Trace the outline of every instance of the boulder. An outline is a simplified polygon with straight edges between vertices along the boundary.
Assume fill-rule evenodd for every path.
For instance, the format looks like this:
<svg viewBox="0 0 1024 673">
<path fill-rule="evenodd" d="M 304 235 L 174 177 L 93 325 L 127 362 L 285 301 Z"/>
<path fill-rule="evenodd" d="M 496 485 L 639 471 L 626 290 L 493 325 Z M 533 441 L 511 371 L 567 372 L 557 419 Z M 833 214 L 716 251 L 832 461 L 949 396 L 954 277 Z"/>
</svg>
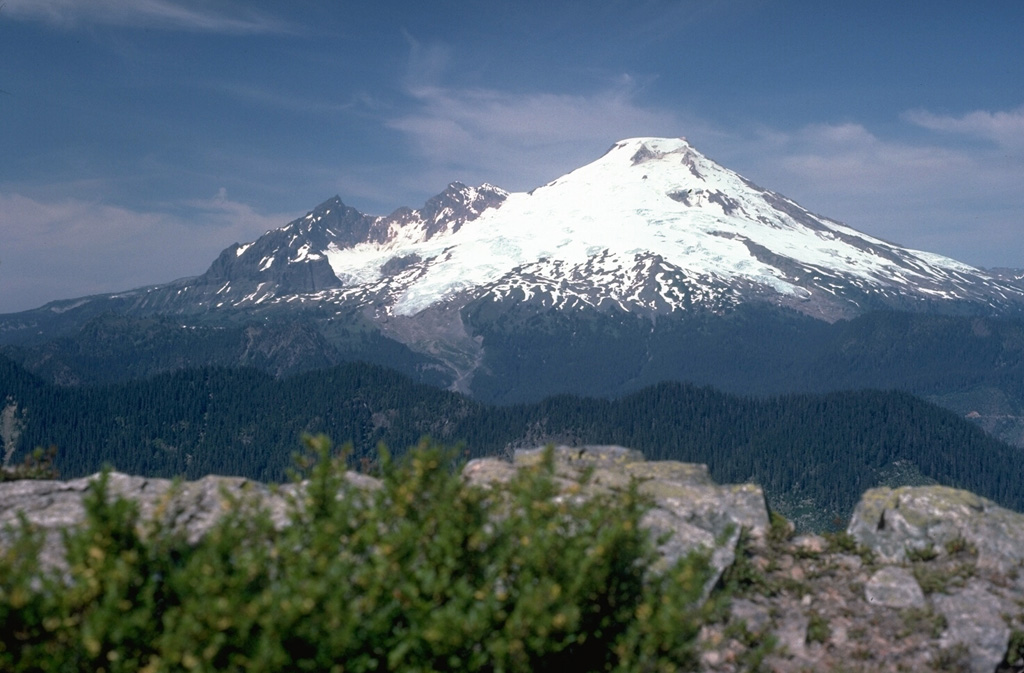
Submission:
<svg viewBox="0 0 1024 673">
<path fill-rule="evenodd" d="M 703 671 L 742 671 L 741 657 L 763 658 L 764 671 L 835 670 L 854 663 L 853 670 L 1017 670 L 1019 634 L 1024 634 L 1024 516 L 967 492 L 941 486 L 872 489 L 863 495 L 847 531 L 862 549 L 855 550 L 827 536 L 807 535 L 790 538 L 776 528 L 769 537 L 769 519 L 762 489 L 752 484 L 718 485 L 711 480 L 706 466 L 670 461 L 646 461 L 640 453 L 621 446 L 556 447 L 551 454 L 556 484 L 566 489 L 560 497 L 584 499 L 629 488 L 633 483 L 653 504 L 641 523 L 661 540 L 659 569 L 697 549 L 708 550 L 715 573 L 705 587 L 705 596 L 735 559 L 742 530 L 749 533 L 744 578 L 723 623 L 710 622 L 701 629 Z M 108 477 L 108 493 L 137 501 L 143 520 L 155 517 L 195 542 L 240 499 L 251 498 L 267 509 L 276 526 L 289 525 L 289 503 L 302 500 L 303 484 L 271 487 L 243 479 L 213 476 L 182 483 L 112 473 Z M 0 483 L 0 543 L 21 518 L 47 532 L 43 564 L 60 567 L 62 560 L 60 531 L 79 525 L 84 518 L 83 498 L 95 476 L 67 481 L 19 481 Z M 506 482 L 545 459 L 545 449 L 518 451 L 511 461 L 490 458 L 470 461 L 461 472 L 465 482 L 487 488 Z M 346 482 L 355 489 L 379 489 L 380 481 L 350 472 Z M 771 651 L 754 652 L 762 642 L 775 643 Z"/>
<path fill-rule="evenodd" d="M 910 571 L 902 567 L 888 566 L 877 571 L 868 581 L 865 586 L 865 598 L 870 603 L 894 608 L 923 607 L 925 603 L 925 596 L 919 584 Z"/>
<path fill-rule="evenodd" d="M 732 565 L 741 533 L 745 530 L 755 539 L 763 539 L 769 524 L 767 506 L 762 489 L 754 484 L 716 485 L 711 479 L 706 465 L 667 461 L 646 461 L 641 452 L 615 445 L 589 445 L 581 447 L 558 446 L 553 449 L 554 471 L 566 486 L 584 481 L 591 492 L 623 490 L 635 481 L 640 492 L 652 498 L 654 505 L 642 522 L 658 539 L 665 538 L 659 547 L 661 559 L 657 568 L 666 568 L 691 552 L 699 550 L 709 551 L 714 572 L 705 589 L 705 596 L 718 581 L 725 569 Z M 512 468 L 521 469 L 539 464 L 545 454 L 546 448 L 515 451 Z M 470 463 L 464 472 L 480 484 L 485 467 Z M 500 479 L 508 475 L 507 469 L 490 466 L 486 472 Z"/>
<path fill-rule="evenodd" d="M 721 486 L 712 483 L 706 466 L 669 461 L 646 462 L 641 452 L 619 446 L 587 446 L 579 448 L 556 447 L 553 457 L 557 482 L 585 499 L 588 493 L 612 492 L 628 488 L 631 483 L 637 483 L 640 491 L 650 496 L 655 505 L 642 522 L 661 540 L 659 568 L 665 568 L 694 550 L 709 550 L 715 572 L 705 588 L 708 594 L 726 568 L 732 564 L 741 531 L 747 529 L 754 538 L 762 539 L 768 526 L 768 514 L 762 489 L 750 484 Z M 122 496 L 138 503 L 142 521 L 158 516 L 174 530 L 183 532 L 192 543 L 198 541 L 239 498 L 251 498 L 267 509 L 276 526 L 288 523 L 288 503 L 303 486 L 291 484 L 275 488 L 241 478 L 210 476 L 188 483 L 110 473 L 108 477 L 109 497 Z M 99 475 L 68 481 L 24 480 L 0 484 L 0 528 L 17 525 L 20 516 L 47 534 L 42 560 L 46 567 L 62 565 L 61 531 L 79 525 L 85 518 L 83 499 L 89 486 Z M 484 486 L 510 481 L 517 471 L 538 465 L 546 449 L 517 451 L 512 462 L 495 459 L 471 460 L 462 470 L 466 482 Z M 352 471 L 346 475 L 349 485 L 366 489 L 378 487 L 379 481 Z"/>
<path fill-rule="evenodd" d="M 854 511 L 848 531 L 858 543 L 870 549 L 884 562 L 901 562 L 907 558 L 907 550 L 931 549 L 940 554 L 946 553 L 947 547 L 966 543 L 976 549 L 978 566 L 1006 573 L 1024 564 L 1024 515 L 1001 507 L 991 501 L 967 491 L 941 486 L 877 488 L 865 492 Z"/>
<path fill-rule="evenodd" d="M 936 609 L 945 617 L 947 626 L 940 642 L 943 648 L 966 647 L 968 654 L 969 670 L 975 673 L 992 673 L 1003 660 L 1007 652 L 1011 631 L 1003 617 L 1009 606 L 987 590 L 981 582 L 972 582 L 961 591 L 951 595 L 938 594 L 932 599 Z"/>
</svg>

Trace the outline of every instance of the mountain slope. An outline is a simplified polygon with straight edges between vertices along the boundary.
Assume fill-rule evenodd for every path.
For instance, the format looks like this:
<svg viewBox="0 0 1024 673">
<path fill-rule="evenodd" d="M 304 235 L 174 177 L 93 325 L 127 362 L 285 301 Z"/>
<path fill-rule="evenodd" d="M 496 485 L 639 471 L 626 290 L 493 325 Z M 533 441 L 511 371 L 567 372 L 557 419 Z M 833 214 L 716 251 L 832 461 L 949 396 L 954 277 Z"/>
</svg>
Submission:
<svg viewBox="0 0 1024 673">
<path fill-rule="evenodd" d="M 529 302 L 560 308 L 587 306 L 651 314 L 669 313 L 697 306 L 719 311 L 749 300 L 766 299 L 824 319 L 851 316 L 874 306 L 928 306 L 938 303 L 976 302 L 1000 309 L 1022 300 L 1021 289 L 966 265 L 934 254 L 910 250 L 865 235 L 835 221 L 813 215 L 790 200 L 759 187 L 701 155 L 683 139 L 638 138 L 617 143 L 602 158 L 529 193 L 510 194 L 498 207 L 487 208 L 468 226 L 429 239 L 397 236 L 350 245 L 332 244 L 324 252 L 345 287 L 337 296 L 366 298 L 396 315 L 408 316 L 463 294 Z M 387 266 L 394 260 L 408 260 L 396 274 Z"/>
<path fill-rule="evenodd" d="M 495 402 L 530 401 L 561 392 L 616 396 L 662 380 L 689 380 L 747 394 L 830 389 L 856 385 L 902 388 L 941 401 L 955 410 L 994 417 L 988 427 L 1024 428 L 1024 395 L 1012 381 L 1024 358 L 1019 320 L 1024 313 L 1024 274 L 1011 270 L 983 271 L 939 255 L 902 248 L 823 217 L 714 163 L 682 139 L 638 138 L 617 142 L 597 160 L 528 193 L 509 193 L 487 184 L 474 188 L 456 182 L 418 209 L 401 208 L 386 216 L 365 215 L 335 197 L 285 226 L 224 250 L 203 275 L 116 294 L 60 301 L 0 319 L 0 347 L 32 371 L 66 383 L 123 380 L 188 366 L 251 364 L 280 375 L 355 359 L 390 365 L 416 378 Z M 997 337 L 979 340 L 977 318 L 992 320 Z M 977 368 L 945 367 L 948 352 Z M 926 319 L 935 313 L 950 317 L 946 322 Z M 861 335 L 857 324 L 874 325 Z"/>
</svg>

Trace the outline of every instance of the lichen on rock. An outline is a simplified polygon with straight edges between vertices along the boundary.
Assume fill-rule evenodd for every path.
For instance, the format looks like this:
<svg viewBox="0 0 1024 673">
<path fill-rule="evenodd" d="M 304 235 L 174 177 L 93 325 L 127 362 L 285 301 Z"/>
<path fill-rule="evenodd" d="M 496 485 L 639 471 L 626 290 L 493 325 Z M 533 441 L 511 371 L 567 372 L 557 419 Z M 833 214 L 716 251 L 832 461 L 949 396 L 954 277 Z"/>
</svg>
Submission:
<svg viewBox="0 0 1024 673">
<path fill-rule="evenodd" d="M 946 547 L 962 539 L 977 549 L 979 566 L 993 568 L 1004 573 L 1024 565 L 1024 515 L 1001 507 L 989 500 L 967 491 L 943 486 L 876 488 L 865 492 L 854 511 L 848 531 L 858 541 L 887 561 L 898 562 L 906 560 L 907 551 L 931 547 L 942 554 Z"/>
</svg>

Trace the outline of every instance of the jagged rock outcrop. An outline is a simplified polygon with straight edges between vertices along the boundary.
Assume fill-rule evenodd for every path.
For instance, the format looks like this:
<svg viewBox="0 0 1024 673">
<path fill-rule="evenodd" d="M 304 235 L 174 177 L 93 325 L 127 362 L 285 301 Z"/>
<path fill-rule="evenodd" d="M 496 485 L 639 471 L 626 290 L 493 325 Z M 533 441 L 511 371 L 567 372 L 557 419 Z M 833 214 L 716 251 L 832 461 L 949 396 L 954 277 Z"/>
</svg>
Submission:
<svg viewBox="0 0 1024 673">
<path fill-rule="evenodd" d="M 289 500 L 301 486 L 290 483 L 273 489 L 264 484 L 237 477 L 208 476 L 196 481 L 175 483 L 171 480 L 133 476 L 114 472 L 107 475 L 108 492 L 111 497 L 123 497 L 138 503 L 141 521 L 150 521 L 157 517 L 173 530 L 183 532 L 193 544 L 209 531 L 223 514 L 232 499 L 253 498 L 265 507 L 276 526 L 287 525 Z M 99 478 L 100 474 L 68 481 L 44 480 L 23 480 L 0 483 L 0 544 L 8 533 L 8 528 L 14 529 L 22 517 L 31 525 L 45 532 L 46 538 L 41 560 L 44 567 L 60 567 L 63 562 L 63 549 L 60 531 L 80 526 L 85 519 L 84 498 L 92 483 Z M 376 480 L 361 474 L 348 473 L 349 482 L 357 487 L 370 488 L 375 486 Z"/>
<path fill-rule="evenodd" d="M 704 669 L 710 671 L 742 671 L 754 668 L 759 645 L 772 637 L 778 645 L 761 660 L 761 669 L 782 672 L 839 670 L 850 671 L 970 671 L 978 673 L 1024 671 L 1024 514 L 1007 510 L 969 492 L 941 486 L 871 489 L 863 495 L 845 534 L 824 537 L 806 536 L 790 540 L 771 539 L 742 550 L 738 561 L 755 570 L 754 577 L 733 601 L 728 621 L 705 628 Z"/>
<path fill-rule="evenodd" d="M 619 446 L 588 446 L 573 448 L 561 446 L 554 450 L 555 472 L 567 488 L 585 478 L 588 490 L 625 490 L 634 479 L 638 482 L 640 492 L 652 497 L 655 505 L 645 518 L 644 523 L 656 537 L 667 537 L 659 548 L 664 566 L 670 565 L 693 550 L 704 548 L 712 551 L 711 560 L 715 572 L 707 587 L 709 591 L 735 559 L 736 547 L 743 529 L 756 539 L 762 539 L 768 528 L 769 518 L 763 491 L 753 484 L 725 485 L 714 484 L 705 465 L 691 464 L 674 461 L 645 461 L 642 453 Z M 468 463 L 462 472 L 470 483 L 485 484 L 509 479 L 516 469 L 537 464 L 543 459 L 544 449 L 516 450 L 512 464 L 496 459 L 478 459 Z"/>
<path fill-rule="evenodd" d="M 639 481 L 640 490 L 654 497 L 656 505 L 644 522 L 658 535 L 671 534 L 661 548 L 666 566 L 700 546 L 714 550 L 712 560 L 716 572 L 712 584 L 733 561 L 735 549 L 742 528 L 761 538 L 767 529 L 768 517 L 763 491 L 752 484 L 721 486 L 712 483 L 705 466 L 668 461 L 646 462 L 640 452 L 610 445 L 578 448 L 559 447 L 554 451 L 556 474 L 565 487 L 579 482 L 585 470 L 589 473 L 586 488 L 593 491 L 625 489 L 633 478 Z M 286 526 L 288 501 L 302 485 L 290 484 L 275 488 L 240 478 L 209 476 L 197 481 L 177 484 L 165 479 L 153 479 L 115 473 L 109 474 L 109 494 L 137 501 L 143 521 L 159 513 L 174 529 L 184 531 L 189 539 L 195 542 L 213 526 L 231 498 L 248 497 L 256 499 L 269 510 L 275 525 Z M 0 528 L 17 522 L 19 513 L 23 513 L 28 522 L 48 532 L 44 561 L 48 565 L 60 564 L 60 531 L 80 524 L 84 519 L 83 496 L 98 475 L 69 481 L 23 480 L 0 485 Z M 464 475 L 468 482 L 480 485 L 506 480 L 519 468 L 539 463 L 544 449 L 518 451 L 512 463 L 496 459 L 476 459 L 465 466 Z M 377 482 L 373 478 L 350 472 L 349 483 L 371 489 Z"/>
<path fill-rule="evenodd" d="M 918 576 L 929 584 L 939 584 L 929 603 L 947 622 L 941 641 L 946 648 L 966 647 L 968 665 L 965 670 L 991 672 L 1003 661 L 1014 629 L 1020 634 L 1024 617 L 1024 582 L 1021 577 L 1024 566 L 1024 514 L 1005 509 L 986 499 L 969 492 L 942 486 L 879 488 L 866 491 L 856 508 L 848 530 L 855 540 L 874 553 L 880 562 L 914 566 Z M 1023 661 L 1021 666 L 1010 670 L 1024 670 Z"/>
<path fill-rule="evenodd" d="M 580 448 L 558 447 L 553 454 L 555 474 L 567 497 L 587 497 L 591 493 L 628 488 L 632 480 L 654 501 L 644 523 L 658 534 L 672 533 L 659 547 L 667 563 L 698 547 L 710 548 L 716 573 L 712 582 L 729 583 L 733 590 L 729 610 L 721 621 L 707 624 L 701 634 L 702 671 L 760 670 L 787 672 L 815 670 L 878 671 L 935 670 L 1024 672 L 1024 514 L 1008 511 L 970 493 L 940 486 L 871 490 L 865 493 L 845 534 L 792 536 L 791 530 L 769 516 L 761 489 L 754 485 L 716 485 L 703 465 L 644 460 L 641 453 L 617 446 L 589 446 Z M 212 476 L 176 485 L 166 480 L 110 474 L 109 493 L 138 501 L 143 519 L 156 516 L 198 541 L 236 497 L 253 497 L 266 507 L 277 526 L 288 525 L 288 502 L 301 492 L 301 483 L 274 488 L 242 479 Z M 69 481 L 19 481 L 0 483 L 0 528 L 16 525 L 20 516 L 49 532 L 44 561 L 50 565 L 61 564 L 60 530 L 78 525 L 84 518 L 83 498 L 93 477 Z M 479 459 L 466 464 L 462 475 L 468 483 L 484 486 L 505 481 L 545 457 L 540 449 L 517 451 L 513 460 Z M 379 481 L 350 472 L 347 483 L 356 488 L 375 488 Z"/>
<path fill-rule="evenodd" d="M 858 541 L 874 550 L 883 560 L 895 562 L 903 561 L 914 552 L 933 547 L 939 554 L 948 545 L 964 542 L 977 548 L 979 566 L 990 567 L 1003 572 L 1020 567 L 1024 559 L 1024 515 L 1001 507 L 989 500 L 966 491 L 940 486 L 925 487 L 879 488 L 868 490 L 862 497 L 854 512 L 849 531 Z"/>
</svg>

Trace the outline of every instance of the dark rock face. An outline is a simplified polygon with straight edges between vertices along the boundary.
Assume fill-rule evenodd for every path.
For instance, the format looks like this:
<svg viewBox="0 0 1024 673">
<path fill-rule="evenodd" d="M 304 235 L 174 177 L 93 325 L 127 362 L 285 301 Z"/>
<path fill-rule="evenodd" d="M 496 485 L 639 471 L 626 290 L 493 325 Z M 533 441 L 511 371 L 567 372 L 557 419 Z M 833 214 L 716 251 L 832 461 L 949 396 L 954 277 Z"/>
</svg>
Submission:
<svg viewBox="0 0 1024 673">
<path fill-rule="evenodd" d="M 588 493 L 622 490 L 634 482 L 655 503 L 644 522 L 655 534 L 667 536 L 660 548 L 666 564 L 700 546 L 710 551 L 716 574 L 709 586 L 729 578 L 735 589 L 726 619 L 706 625 L 701 637 L 703 671 L 747 671 L 759 659 L 763 670 L 783 672 L 813 670 L 892 671 L 921 670 L 1020 671 L 1024 664 L 1010 648 L 1024 633 L 1024 514 L 1008 511 L 970 493 L 943 487 L 874 489 L 864 494 L 845 536 L 826 538 L 811 534 L 792 538 L 785 527 L 770 520 L 761 489 L 753 485 L 715 485 L 704 466 L 670 461 L 646 461 L 639 452 L 617 446 L 557 447 L 554 472 L 567 497 L 587 498 Z M 197 541 L 222 514 L 230 496 L 252 497 L 266 507 L 277 526 L 288 525 L 288 503 L 301 494 L 302 484 L 272 488 L 242 479 L 211 476 L 176 486 L 165 480 L 110 474 L 109 492 L 138 501 L 144 519 L 157 516 Z M 84 515 L 82 499 L 93 477 L 71 481 L 20 481 L 0 483 L 0 528 L 16 525 L 19 513 L 48 533 L 43 562 L 58 567 L 63 563 L 58 531 L 80 524 Z M 517 451 L 512 461 L 490 458 L 470 461 L 462 472 L 467 483 L 485 487 L 511 479 L 519 469 L 537 464 L 544 454 L 538 449 Z M 378 481 L 350 472 L 347 480 L 351 488 L 373 489 Z M 590 477 L 581 488 L 579 478 L 585 472 Z"/>
</svg>

